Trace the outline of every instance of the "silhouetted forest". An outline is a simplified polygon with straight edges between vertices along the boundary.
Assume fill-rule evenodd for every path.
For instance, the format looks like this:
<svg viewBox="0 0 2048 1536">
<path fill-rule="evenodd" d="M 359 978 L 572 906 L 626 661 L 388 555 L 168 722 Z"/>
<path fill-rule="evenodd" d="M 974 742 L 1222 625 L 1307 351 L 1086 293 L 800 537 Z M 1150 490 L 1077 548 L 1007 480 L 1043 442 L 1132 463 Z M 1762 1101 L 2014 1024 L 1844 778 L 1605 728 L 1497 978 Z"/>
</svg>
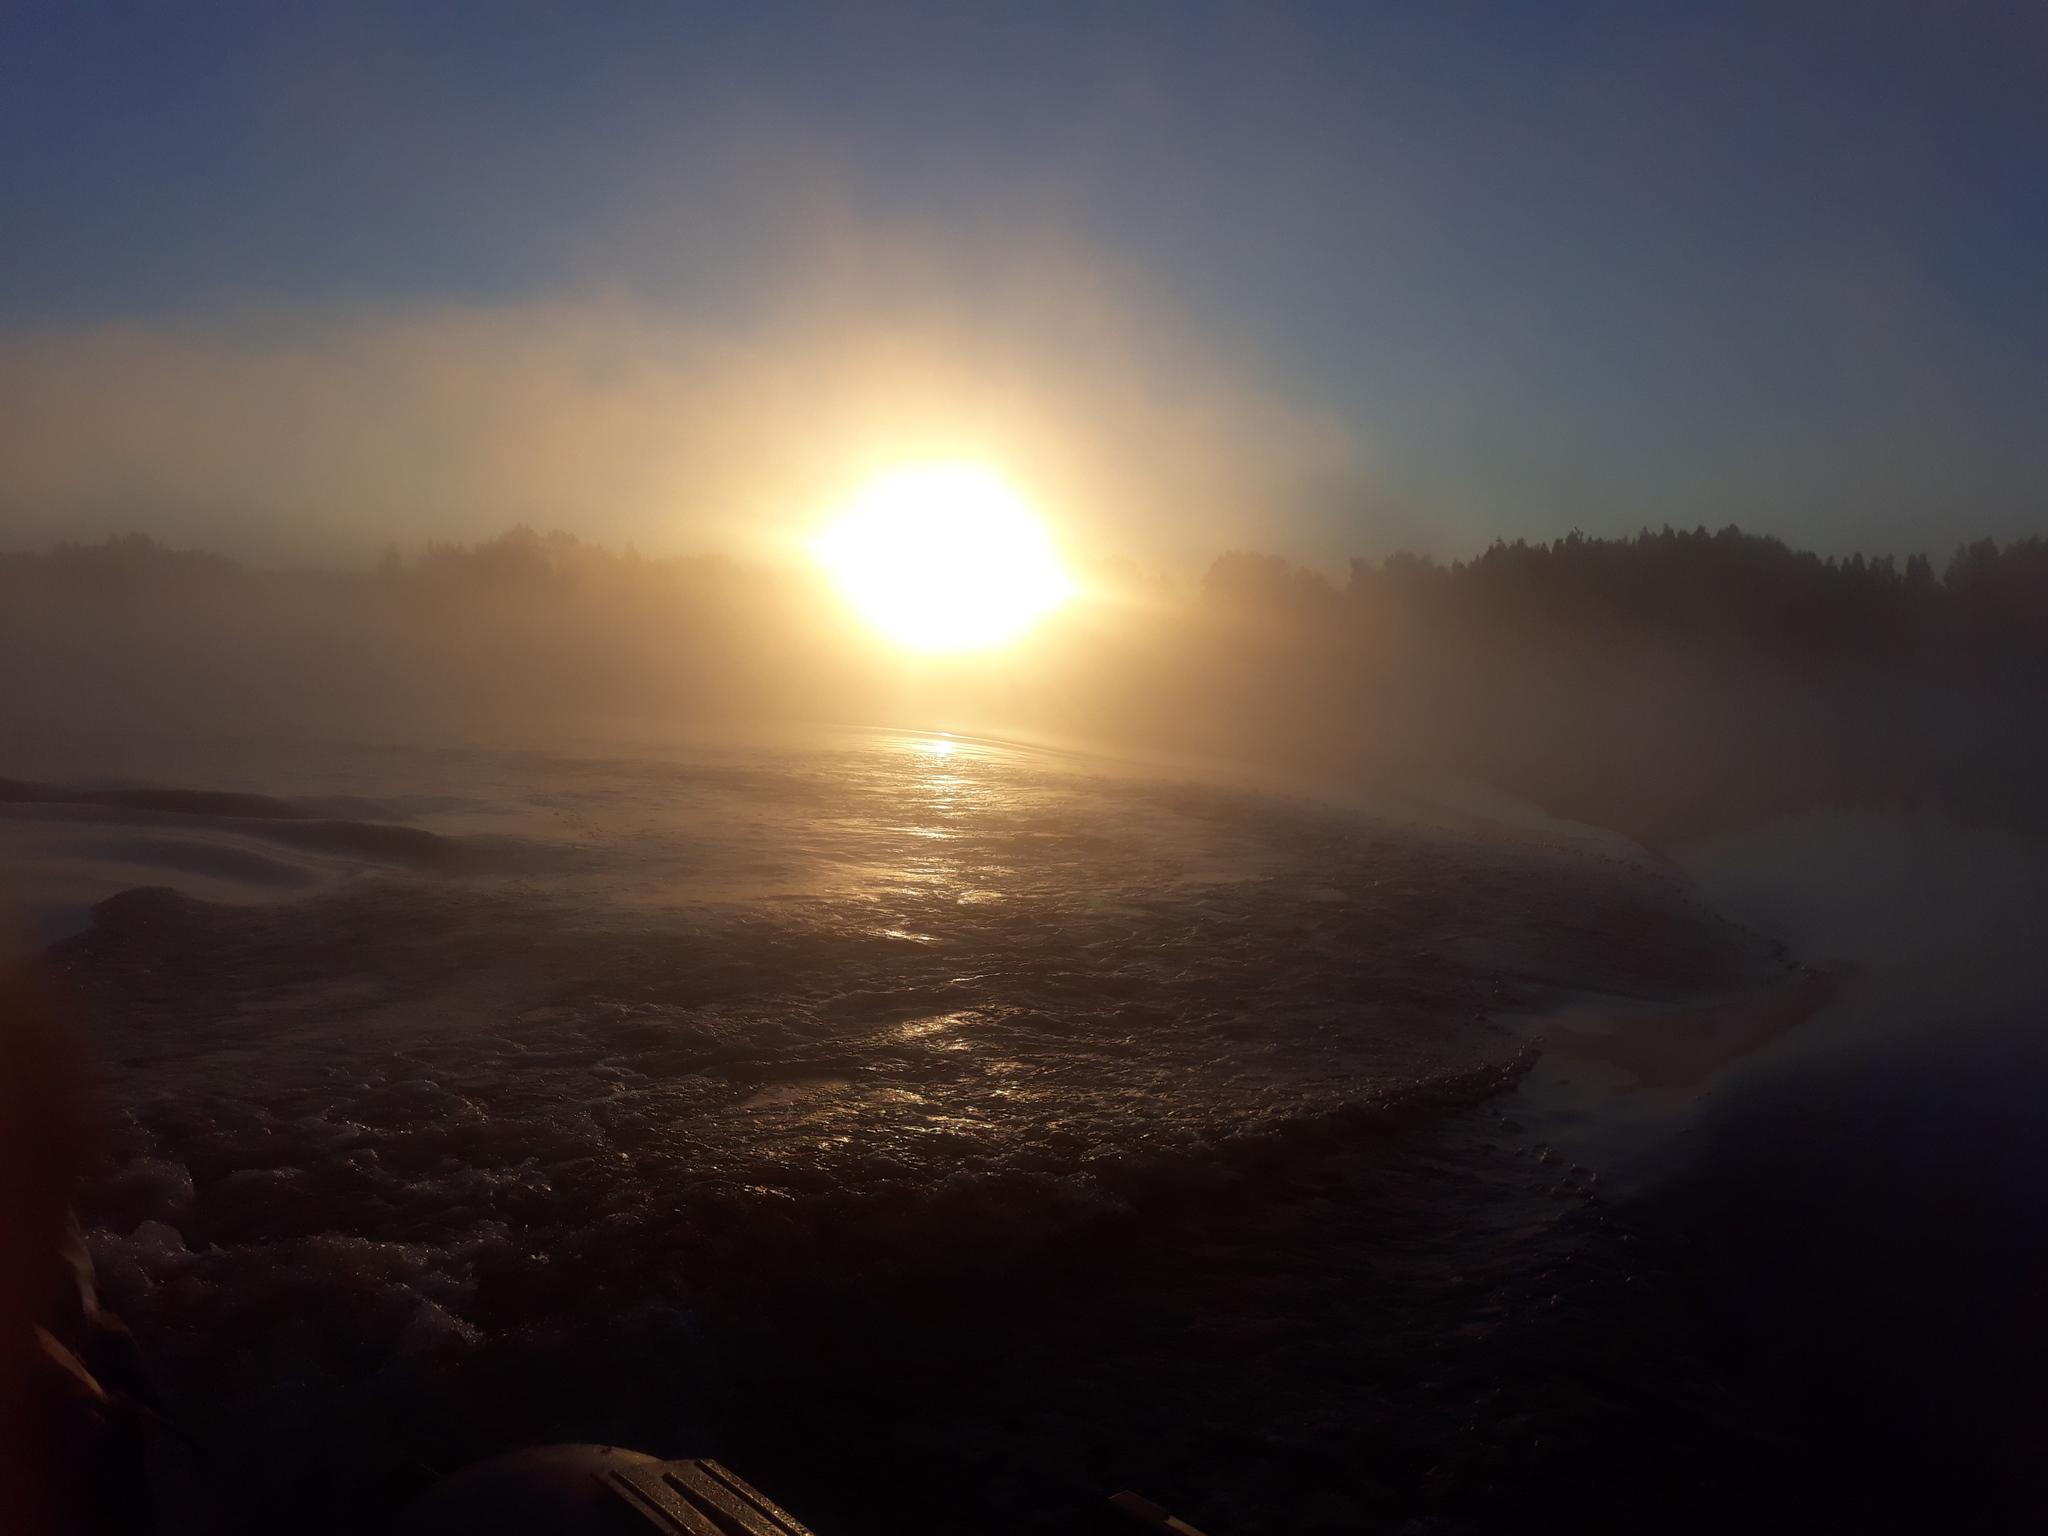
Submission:
<svg viewBox="0 0 2048 1536">
<path fill-rule="evenodd" d="M 1817 805 L 1934 806 L 1970 818 L 2036 821 L 2048 807 L 2048 543 L 2038 538 L 1959 549 L 1938 577 L 1926 557 L 1829 560 L 1733 528 L 1495 545 L 1473 561 L 1443 565 L 1409 556 L 1355 563 L 1343 589 L 1266 556 L 1227 554 L 1210 571 L 1202 598 L 1218 636 L 1247 635 L 1224 714 L 1288 742 L 1287 755 L 1324 766 L 1471 773 L 1562 815 L 1618 827 L 1655 843 Z M 1226 638 L 1211 664 L 1224 677 L 1232 647 Z"/>
<path fill-rule="evenodd" d="M 1733 528 L 1495 545 L 1473 560 L 1446 564 L 1406 555 L 1354 564 L 1342 586 L 1267 554 L 1225 553 L 1192 591 L 1124 567 L 1087 573 L 1092 594 L 1012 657 L 910 663 L 851 629 L 819 577 L 707 557 L 648 559 L 526 529 L 362 571 L 252 572 L 219 555 L 167 549 L 142 536 L 0 556 L 0 704 L 18 728 L 413 730 L 456 719 L 629 716 L 688 722 L 805 720 L 1051 734 L 1137 748 L 1193 752 L 1385 782 L 1468 773 L 1565 815 L 1661 842 L 1817 805 L 1930 806 L 1973 819 L 2048 821 L 2048 540 L 1969 544 L 1937 571 L 1926 557 L 1826 559 Z"/>
</svg>

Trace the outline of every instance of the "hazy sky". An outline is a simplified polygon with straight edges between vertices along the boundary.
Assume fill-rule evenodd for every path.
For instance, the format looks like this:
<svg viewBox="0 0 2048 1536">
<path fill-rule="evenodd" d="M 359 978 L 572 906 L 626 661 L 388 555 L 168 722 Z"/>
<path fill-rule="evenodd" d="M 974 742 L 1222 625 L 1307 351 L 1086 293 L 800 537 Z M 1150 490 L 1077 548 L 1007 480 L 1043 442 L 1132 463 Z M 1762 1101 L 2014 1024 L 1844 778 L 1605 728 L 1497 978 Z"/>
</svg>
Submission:
<svg viewBox="0 0 2048 1536">
<path fill-rule="evenodd" d="M 1245 543 L 1318 560 L 1409 545 L 1462 554 L 1491 538 L 1733 521 L 1827 550 L 1949 548 L 1962 537 L 2048 532 L 2048 6 L 1983 4 L 1340 3 L 594 3 L 101 4 L 11 0 L 0 17 L 0 527 L 10 542 L 142 527 L 260 552 L 349 552 L 375 538 L 487 533 L 519 517 L 666 548 L 799 521 L 863 469 L 904 454 L 983 452 L 1022 476 L 1084 538 L 1160 551 Z"/>
</svg>

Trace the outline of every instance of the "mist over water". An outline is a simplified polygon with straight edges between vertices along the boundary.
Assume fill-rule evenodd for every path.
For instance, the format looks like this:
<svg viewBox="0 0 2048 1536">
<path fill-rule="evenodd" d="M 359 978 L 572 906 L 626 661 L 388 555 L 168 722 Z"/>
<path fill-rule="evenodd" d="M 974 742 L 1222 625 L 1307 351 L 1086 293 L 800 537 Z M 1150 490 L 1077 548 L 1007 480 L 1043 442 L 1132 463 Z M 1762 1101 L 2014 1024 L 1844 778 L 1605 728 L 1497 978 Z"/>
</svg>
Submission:
<svg viewBox="0 0 2048 1536">
<path fill-rule="evenodd" d="M 909 664 L 856 635 L 806 577 L 716 560 L 648 562 L 523 533 L 367 573 L 260 573 L 135 542 L 14 559 L 6 621 L 18 655 L 0 797 L 15 904 L 92 1014 L 113 1131 L 81 1204 L 107 1289 L 215 1470 L 165 1456 L 174 1530 L 257 1529 L 287 1507 L 311 1530 L 368 1530 L 434 1475 L 512 1445 L 580 1437 L 728 1459 L 823 1528 L 1067 1529 L 1110 1487 L 1138 1485 L 1215 1531 L 1431 1531 L 1904 1529 L 1969 1495 L 1986 1523 L 2024 1507 L 2033 1230 L 2039 984 L 2030 939 L 2048 884 L 2036 835 L 1968 828 L 1955 815 L 2034 818 L 2032 545 L 1927 570 L 1830 566 L 1730 533 L 1501 553 L 1490 565 L 1361 567 L 1345 590 L 1271 560 L 1227 558 L 1196 591 L 1113 571 L 1016 656 Z M 993 720 L 1067 746 L 1025 746 L 963 729 Z M 1837 629 L 1793 623 L 1814 592 L 1837 604 Z M 1769 582 L 1808 583 L 1773 609 L 1750 601 Z M 1875 663 L 1841 636 L 1891 635 Z"/>
<path fill-rule="evenodd" d="M 0 1536 L 61 1508 L 94 1536 L 388 1536 L 424 1489 L 511 1449 L 581 1440 L 722 1460 L 826 1536 L 1079 1536 L 1128 1487 L 1211 1536 L 1997 1536 L 2040 1529 L 2048 1502 L 2048 965 L 2048 315 L 2042 6 L 1115 4 L 139 6 L 0 5 L 0 803 Z"/>
<path fill-rule="evenodd" d="M 871 732 L 775 743 L 412 748 L 290 743 L 44 741 L 10 791 L 9 828 L 85 897 L 128 884 L 153 859 L 153 885 L 45 916 L 73 932 L 52 953 L 90 1003 L 119 1131 L 85 1201 L 107 1290 L 139 1330 L 180 1414 L 232 1469 L 229 1487 L 187 1486 L 184 1519 L 247 1518 L 316 1490 L 334 1530 L 377 1518 L 420 1478 L 511 1443 L 569 1435 L 729 1454 L 847 1530 L 895 1517 L 905 1479 L 1003 1529 L 1079 1519 L 1100 1481 L 1145 1481 L 1247 1528 L 1448 1501 L 1476 1515 L 1535 1470 L 1532 1416 L 1598 1445 L 1615 1367 L 1582 1336 L 1605 1289 L 1643 1329 L 1657 1305 L 1628 1291 L 1637 1262 L 1600 1212 L 1595 1171 L 1559 1157 L 1493 1107 L 1533 1059 L 1523 1021 L 1582 995 L 1658 1010 L 1701 996 L 1774 995 L 1802 973 L 1778 947 L 1712 917 L 1651 861 L 1545 831 L 1385 806 L 1376 813 L 1115 759 Z M 324 842 L 319 883 L 280 893 L 262 870 L 195 859 L 193 849 L 274 849 L 279 865 Z M 92 783 L 85 759 L 218 785 L 210 799 Z M 1476 1441 L 1460 1440 L 1475 1391 L 1485 1402 Z M 1464 1338 L 1455 1370 L 1424 1362 Z"/>
<path fill-rule="evenodd" d="M 408 561 L 393 551 L 372 570 L 249 571 L 223 558 L 132 538 L 0 557 L 0 638 L 20 663 L 0 679 L 0 701 L 18 728 L 439 739 L 454 731 L 633 718 L 676 725 L 880 724 L 1188 755 L 1383 787 L 1471 777 L 1556 814 L 1659 846 L 1815 807 L 1924 808 L 2011 825 L 2047 821 L 2048 545 L 2037 539 L 1968 545 L 1938 575 L 1926 557 L 1827 560 L 1731 528 L 1496 547 L 1449 567 L 1405 556 L 1355 564 L 1341 585 L 1275 557 L 1225 552 L 1195 585 L 1100 557 L 1075 568 L 1080 595 L 1019 645 L 983 655 L 907 657 L 855 620 L 813 565 L 702 557 L 651 559 L 525 528 L 474 546 L 437 546 Z"/>
</svg>

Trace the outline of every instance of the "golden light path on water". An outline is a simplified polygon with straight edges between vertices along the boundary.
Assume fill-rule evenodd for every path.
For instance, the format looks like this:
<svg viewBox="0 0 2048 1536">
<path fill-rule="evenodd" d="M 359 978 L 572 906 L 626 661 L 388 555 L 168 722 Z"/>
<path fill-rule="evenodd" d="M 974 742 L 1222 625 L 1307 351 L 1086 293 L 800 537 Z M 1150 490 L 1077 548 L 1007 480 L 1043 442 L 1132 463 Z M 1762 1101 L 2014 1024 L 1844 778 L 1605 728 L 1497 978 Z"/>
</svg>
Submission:
<svg viewBox="0 0 2048 1536">
<path fill-rule="evenodd" d="M 1105 1419 L 1252 1296 L 1244 1347 L 1189 1369 L 1190 1425 L 1235 1421 L 1244 1397 L 1203 1398 L 1209 1378 L 1261 1380 L 1272 1337 L 1320 1284 L 1298 1349 L 1348 1329 L 1388 1379 L 1421 1381 L 1474 1343 L 1471 1275 L 1509 1299 L 1485 1326 L 1512 1331 L 1487 1359 L 1479 1408 L 1415 1409 L 1410 1462 L 1435 1466 L 1477 1413 L 1511 1444 L 1554 1389 L 1576 1413 L 1548 1320 L 1600 1316 L 1641 1257 L 1605 1243 L 1617 1165 L 1575 1166 L 1581 1144 L 1623 1148 L 1614 1105 L 1650 1131 L 1672 1126 L 1703 1090 L 1701 1036 L 1747 1050 L 1808 975 L 1770 941 L 1698 908 L 1659 864 L 1459 811 L 1351 808 L 1284 787 L 1062 748 L 879 728 L 706 739 L 574 736 L 402 744 L 267 740 L 50 744 L 7 765 L 42 796 L 0 805 L 0 827 L 28 845 L 45 914 L 76 936 L 62 961 L 92 997 L 109 1105 L 143 1152 L 80 1202 L 99 1260 L 139 1338 L 207 1349 L 178 1379 L 241 1468 L 330 1453 L 331 1487 L 413 1454 L 413 1424 L 540 1439 L 569 1393 L 619 1416 L 614 1438 L 656 1441 L 681 1402 L 727 1390 L 677 1318 L 675 1255 L 742 1341 L 803 1336 L 811 1274 L 892 1296 L 903 1277 L 1021 1270 L 1030 1289 L 1111 1233 L 1183 1223 L 1157 1274 L 1194 1275 L 1194 1290 L 1139 1294 L 1108 1330 L 1045 1370 L 1029 1401 L 1065 1401 L 1080 1378 Z M 1023 1319 L 1002 1358 L 1020 1358 L 1098 1304 L 1097 1272 L 1083 1269 L 1045 1314 L 998 1295 L 989 1314 Z M 1357 1403 L 1285 1384 L 1259 1412 L 1305 1445 Z M 1523 1094 L 1535 1032 L 1577 1049 L 1545 1098 Z M 197 788 L 257 798 L 217 817 L 147 800 Z M 507 1431 L 501 1359 L 540 1383 Z M 86 785 L 153 783 L 118 804 Z M 975 1420 L 963 1447 L 1006 1442 Z M 795 1379 L 792 1346 L 763 1379 Z M 314 1294 L 324 1332 L 298 1326 Z M 237 1326 L 215 1325 L 231 1286 Z"/>
<path fill-rule="evenodd" d="M 947 461 L 908 466 L 877 477 L 835 514 L 811 547 L 855 610 L 878 631 L 908 650 L 934 654 L 989 649 L 1015 639 L 1073 595 L 1076 586 L 1062 564 L 1043 519 L 1016 489 L 983 464 Z"/>
</svg>

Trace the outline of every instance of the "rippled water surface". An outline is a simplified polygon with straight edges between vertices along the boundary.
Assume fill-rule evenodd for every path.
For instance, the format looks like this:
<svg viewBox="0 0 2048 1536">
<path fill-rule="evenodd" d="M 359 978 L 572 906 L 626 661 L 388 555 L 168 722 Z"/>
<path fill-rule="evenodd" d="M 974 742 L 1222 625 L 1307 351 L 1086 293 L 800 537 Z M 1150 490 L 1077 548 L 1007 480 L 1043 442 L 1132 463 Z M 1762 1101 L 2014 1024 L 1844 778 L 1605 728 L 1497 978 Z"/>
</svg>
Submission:
<svg viewBox="0 0 2048 1536">
<path fill-rule="evenodd" d="M 535 1439 L 590 1438 L 727 1458 L 827 1531 L 1078 1529 L 1106 1491 L 1140 1485 L 1211 1531 L 1720 1529 L 1743 1498 L 1715 1459 L 1739 1439 L 1674 1318 L 1670 1259 L 1601 1193 L 1613 1126 L 1691 1104 L 1713 1075 L 1825 1003 L 1833 976 L 1704 907 L 1679 872 L 1612 840 L 1419 806 L 1362 808 L 1186 773 L 947 738 L 872 733 L 799 743 L 527 750 L 160 743 L 22 748 L 3 811 L 23 901 L 92 1015 L 115 1132 L 85 1209 L 109 1293 L 134 1324 L 171 1405 L 215 1463 L 164 1469 L 185 1528 L 369 1529 L 438 1471 Z M 167 799 L 165 785 L 241 799 Z"/>
</svg>

